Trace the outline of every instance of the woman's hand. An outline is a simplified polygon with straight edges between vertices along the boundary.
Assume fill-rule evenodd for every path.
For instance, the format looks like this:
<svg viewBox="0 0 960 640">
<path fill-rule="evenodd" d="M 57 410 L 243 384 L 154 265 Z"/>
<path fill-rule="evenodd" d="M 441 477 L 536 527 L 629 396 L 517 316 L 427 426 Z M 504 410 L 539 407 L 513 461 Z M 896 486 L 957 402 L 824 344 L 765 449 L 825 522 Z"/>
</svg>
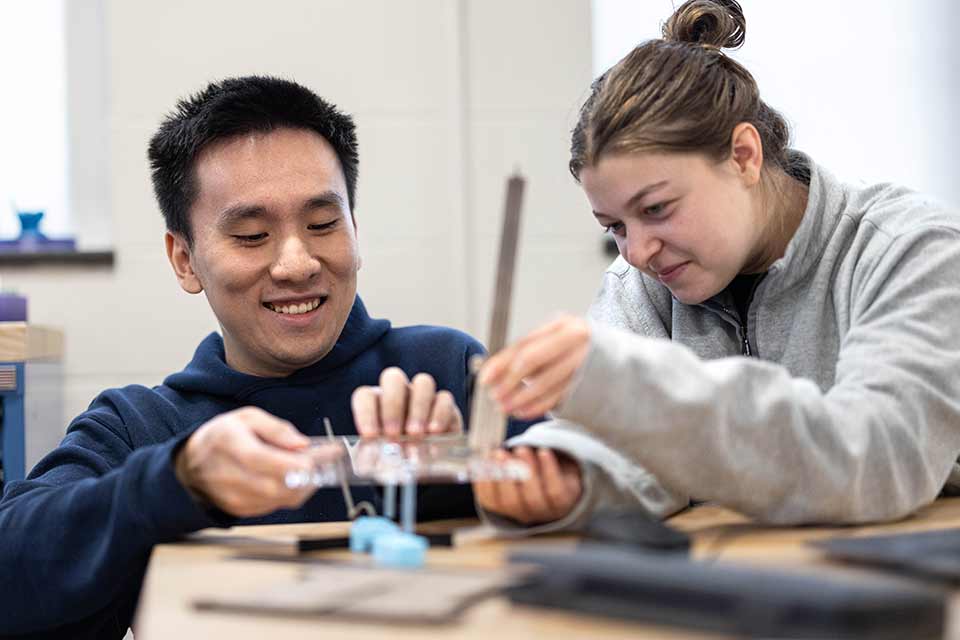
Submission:
<svg viewBox="0 0 960 640">
<path fill-rule="evenodd" d="M 504 412 L 522 419 L 532 418 L 543 414 L 557 406 L 568 394 L 574 374 L 586 359 L 591 337 L 589 324 L 582 318 L 571 316 L 563 316 L 539 328 L 489 358 L 480 370 L 479 381 L 490 388 L 493 396 Z"/>
<path fill-rule="evenodd" d="M 474 491 L 479 505 L 488 511 L 508 517 L 524 525 L 531 525 L 555 521 L 567 515 L 578 502 L 582 493 L 582 483 L 580 466 L 576 461 L 558 452 L 545 448 L 535 450 L 522 446 L 510 451 L 498 450 L 495 454 L 499 460 L 506 461 L 512 459 L 526 463 L 532 473 L 527 481 L 481 482 L 474 483 Z"/>
</svg>

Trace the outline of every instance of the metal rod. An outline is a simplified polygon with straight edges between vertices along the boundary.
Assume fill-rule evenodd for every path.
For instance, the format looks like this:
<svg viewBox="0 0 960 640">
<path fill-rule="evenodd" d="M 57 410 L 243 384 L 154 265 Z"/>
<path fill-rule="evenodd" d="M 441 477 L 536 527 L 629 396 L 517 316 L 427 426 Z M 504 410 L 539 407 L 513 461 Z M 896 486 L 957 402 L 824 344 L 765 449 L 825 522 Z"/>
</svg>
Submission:
<svg viewBox="0 0 960 640">
<path fill-rule="evenodd" d="M 510 313 L 512 289 L 514 277 L 521 211 L 525 181 L 519 174 L 515 173 L 508 179 L 505 199 L 503 223 L 495 286 L 493 294 L 493 305 L 490 323 L 490 330 L 487 347 L 491 354 L 501 350 L 506 344 Z"/>
<path fill-rule="evenodd" d="M 397 488 L 395 483 L 389 483 L 384 486 L 384 498 L 383 515 L 390 520 L 395 520 L 396 516 L 396 500 Z"/>
<path fill-rule="evenodd" d="M 338 478 L 339 476 L 341 490 L 346 507 L 348 519 L 354 520 L 360 513 L 366 511 L 367 514 L 372 516 L 376 515 L 376 510 L 369 502 L 365 501 L 355 505 L 353 499 L 346 477 L 346 471 L 342 459 L 338 459 L 336 463 Z M 328 438 L 333 444 L 337 441 L 328 417 L 323 417 L 323 424 Z"/>
<path fill-rule="evenodd" d="M 417 484 L 415 479 L 410 479 L 403 484 L 402 493 L 402 506 L 401 510 L 402 526 L 403 531 L 407 533 L 414 533 L 414 524 L 416 513 L 416 492 Z"/>
<path fill-rule="evenodd" d="M 491 355 L 505 347 L 509 324 L 512 289 L 515 269 L 521 211 L 525 181 L 518 173 L 514 173 L 507 182 L 500 247 L 487 347 Z M 470 361 L 470 368 L 474 381 L 470 408 L 468 441 L 471 448 L 482 450 L 498 447 L 504 440 L 506 433 L 507 418 L 491 398 L 487 388 L 476 379 L 476 373 L 482 363 L 480 359 Z"/>
</svg>

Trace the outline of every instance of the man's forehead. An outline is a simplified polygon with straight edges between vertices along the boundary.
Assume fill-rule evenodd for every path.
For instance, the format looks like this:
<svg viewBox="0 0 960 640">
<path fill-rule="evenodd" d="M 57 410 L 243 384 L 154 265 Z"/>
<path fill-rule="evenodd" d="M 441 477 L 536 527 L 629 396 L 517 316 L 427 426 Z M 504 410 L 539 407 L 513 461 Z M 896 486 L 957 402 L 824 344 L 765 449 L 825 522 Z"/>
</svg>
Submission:
<svg viewBox="0 0 960 640">
<path fill-rule="evenodd" d="M 287 127 L 280 127 L 265 131 L 255 130 L 219 138 L 204 145 L 196 155 L 194 163 L 195 170 L 200 167 L 228 161 L 255 160 L 263 156 L 274 155 L 286 156 L 293 148 L 307 155 L 314 155 L 316 160 L 326 163 L 333 162 L 342 171 L 336 152 L 328 140 L 313 130 Z"/>
<path fill-rule="evenodd" d="M 304 199 L 331 192 L 342 201 L 346 198 L 345 178 L 334 148 L 321 136 L 313 131 L 294 129 L 280 129 L 267 132 L 255 132 L 219 141 L 202 150 L 194 166 L 194 178 L 198 200 L 217 200 L 219 209 L 235 204 L 224 200 L 244 199 L 244 195 L 259 199 L 258 190 L 264 190 L 266 195 L 273 195 L 277 186 L 285 190 L 296 189 Z"/>
</svg>

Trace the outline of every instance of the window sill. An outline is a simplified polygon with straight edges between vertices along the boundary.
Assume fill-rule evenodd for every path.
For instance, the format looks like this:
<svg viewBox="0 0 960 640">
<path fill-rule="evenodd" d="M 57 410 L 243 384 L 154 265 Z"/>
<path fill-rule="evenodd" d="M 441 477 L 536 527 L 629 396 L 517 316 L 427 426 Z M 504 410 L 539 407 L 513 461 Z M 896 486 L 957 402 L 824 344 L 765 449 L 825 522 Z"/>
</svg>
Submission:
<svg viewBox="0 0 960 640">
<path fill-rule="evenodd" d="M 19 266 L 75 265 L 82 266 L 112 266 L 114 262 L 114 253 L 111 249 L 102 251 L 40 251 L 36 252 L 6 253 L 0 252 L 0 266 L 6 267 Z"/>
</svg>

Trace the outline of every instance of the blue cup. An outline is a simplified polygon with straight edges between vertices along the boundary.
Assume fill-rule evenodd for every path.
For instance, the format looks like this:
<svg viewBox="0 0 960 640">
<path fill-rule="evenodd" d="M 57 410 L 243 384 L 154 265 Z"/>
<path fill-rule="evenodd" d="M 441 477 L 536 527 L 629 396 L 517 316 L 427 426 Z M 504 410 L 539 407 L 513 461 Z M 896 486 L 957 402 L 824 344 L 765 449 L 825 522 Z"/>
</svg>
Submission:
<svg viewBox="0 0 960 640">
<path fill-rule="evenodd" d="M 31 238 L 38 240 L 46 239 L 44 235 L 39 228 L 40 223 L 44 215 L 44 211 L 21 211 L 17 213 L 21 227 L 20 240 Z"/>
</svg>

